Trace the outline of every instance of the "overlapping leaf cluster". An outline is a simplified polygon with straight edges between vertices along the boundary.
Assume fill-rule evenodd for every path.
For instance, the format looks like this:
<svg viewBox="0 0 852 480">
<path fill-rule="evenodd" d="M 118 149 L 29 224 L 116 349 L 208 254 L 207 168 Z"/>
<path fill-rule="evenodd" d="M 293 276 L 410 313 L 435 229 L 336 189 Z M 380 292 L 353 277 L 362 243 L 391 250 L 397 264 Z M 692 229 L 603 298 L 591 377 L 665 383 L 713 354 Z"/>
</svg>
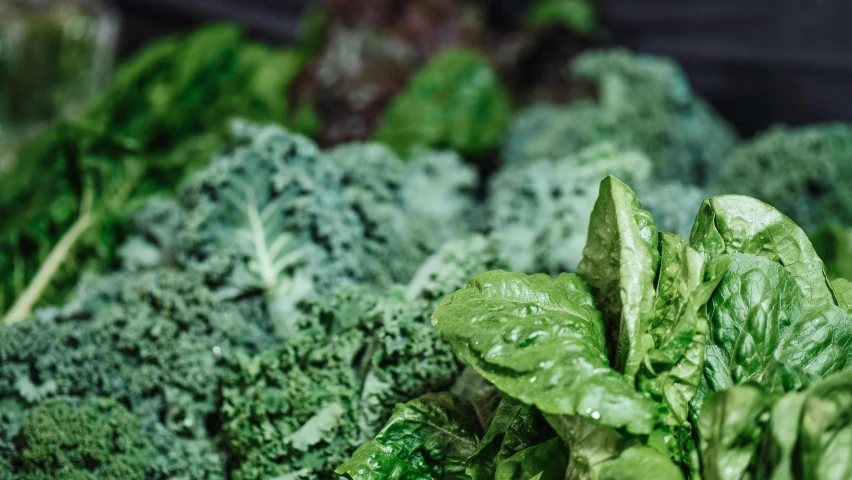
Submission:
<svg viewBox="0 0 852 480">
<path fill-rule="evenodd" d="M 777 210 L 755 199 L 735 195 L 715 197 L 703 202 L 689 239 L 659 231 L 630 188 L 610 175 L 601 184 L 588 229 L 588 239 L 576 274 L 532 275 L 492 271 L 473 276 L 467 287 L 445 298 L 431 317 L 434 325 L 481 378 L 477 387 L 454 388 L 452 393 L 429 394 L 398 406 L 384 428 L 336 471 L 353 479 L 401 478 L 409 474 L 427 478 L 497 478 L 646 479 L 657 479 L 845 478 L 851 465 L 841 452 L 849 451 L 852 428 L 848 414 L 852 388 L 848 373 L 852 356 L 852 317 L 847 310 L 849 289 L 833 288 L 824 274 L 823 265 L 803 231 Z M 483 390 L 498 389 L 501 399 L 496 411 Z"/>
<path fill-rule="evenodd" d="M 0 330 L 0 445 L 6 468 L 19 479 L 42 467 L 44 479 L 59 475 L 67 465 L 107 476 L 112 464 L 69 459 L 56 465 L 26 457 L 27 434 L 36 442 L 64 441 L 58 422 L 34 438 L 25 426 L 39 418 L 39 409 L 58 398 L 71 402 L 59 414 L 95 416 L 107 423 L 110 412 L 86 406 L 105 397 L 121 403 L 140 424 L 148 448 L 125 454 L 150 459 L 127 468 L 126 478 L 263 478 L 274 473 L 325 475 L 385 422 L 394 404 L 431 390 L 447 388 L 459 371 L 456 354 L 427 321 L 436 300 L 461 286 L 474 272 L 503 267 L 491 240 L 468 231 L 476 173 L 451 152 L 422 152 L 405 164 L 383 145 L 355 144 L 324 152 L 307 139 L 278 127 L 238 121 L 210 165 L 190 177 L 176 199 L 156 198 L 132 218 L 134 234 L 119 250 L 123 267 L 107 276 L 86 278 L 65 305 L 41 309 L 31 318 Z M 75 442 L 96 446 L 105 443 L 106 429 L 81 430 Z M 104 448 L 94 453 L 122 464 L 123 450 Z"/>
<path fill-rule="evenodd" d="M 104 270 L 116 265 L 116 249 L 123 239 L 126 218 L 154 193 L 170 193 L 188 172 L 206 164 L 213 152 L 220 147 L 230 117 L 290 123 L 290 113 L 282 93 L 305 62 L 305 49 L 278 50 L 245 40 L 239 29 L 231 26 L 212 26 L 183 37 L 168 38 L 148 46 L 118 70 L 109 88 L 91 101 L 79 116 L 60 122 L 19 150 L 13 171 L 0 177 L 0 267 L 1 272 L 0 310 L 7 312 L 6 323 L 22 320 L 35 304 L 50 304 L 64 299 L 83 272 Z"/>
</svg>

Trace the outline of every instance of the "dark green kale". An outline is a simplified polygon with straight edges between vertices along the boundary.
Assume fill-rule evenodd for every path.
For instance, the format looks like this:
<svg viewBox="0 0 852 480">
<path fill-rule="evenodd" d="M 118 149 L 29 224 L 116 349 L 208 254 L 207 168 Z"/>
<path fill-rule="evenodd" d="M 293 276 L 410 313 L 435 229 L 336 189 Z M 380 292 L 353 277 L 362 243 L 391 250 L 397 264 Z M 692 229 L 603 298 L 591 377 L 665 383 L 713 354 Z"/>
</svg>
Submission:
<svg viewBox="0 0 852 480">
<path fill-rule="evenodd" d="M 482 154 L 497 146 L 505 132 L 511 109 L 509 94 L 486 58 L 475 50 L 454 48 L 441 51 L 410 78 L 405 88 L 392 99 L 385 112 L 381 124 L 372 139 L 387 144 L 401 154 L 406 155 L 419 147 L 436 148 L 449 148 L 464 154 Z"/>
<path fill-rule="evenodd" d="M 587 148 L 574 155 L 568 155 L 557 160 L 545 160 L 526 165 L 507 165 L 494 176 L 489 184 L 490 235 L 498 245 L 502 256 L 506 259 L 511 270 L 528 273 L 545 272 L 552 274 L 575 270 L 581 259 L 587 235 L 590 215 L 597 196 L 600 178 L 611 173 L 634 182 L 644 182 L 650 175 L 650 162 L 647 157 L 634 151 L 617 149 L 613 144 L 604 143 Z"/>
<path fill-rule="evenodd" d="M 254 353 L 274 344 L 260 299 L 246 299 L 238 303 L 219 301 L 194 272 L 180 272 L 166 269 L 140 273 L 125 273 L 84 280 L 64 307 L 40 310 L 26 321 L 0 329 L 0 405 L 4 406 L 0 421 L 0 449 L 6 449 L 22 431 L 23 413 L 57 396 L 86 400 L 106 396 L 125 405 L 141 422 L 143 431 L 155 449 L 145 478 L 224 478 L 225 459 L 217 447 L 220 380 L 238 350 Z"/>
<path fill-rule="evenodd" d="M 304 60 L 302 50 L 279 51 L 247 42 L 236 27 L 214 25 L 185 37 L 167 38 L 146 48 L 117 71 L 110 87 L 92 100 L 78 117 L 62 121 L 23 147 L 17 154 L 16 169 L 0 178 L 0 271 L 4 272 L 0 284 L 0 310 L 7 312 L 5 324 L 24 319 L 35 305 L 62 301 L 83 272 L 109 269 L 117 264 L 117 247 L 123 238 L 126 218 L 153 193 L 172 192 L 185 173 L 205 164 L 221 145 L 228 119 L 235 116 L 265 121 L 287 122 L 288 109 L 281 93 L 298 72 Z"/>
<path fill-rule="evenodd" d="M 278 127 L 236 122 L 225 148 L 214 158 L 210 166 L 194 175 L 181 190 L 179 206 L 164 200 L 152 203 L 133 218 L 138 234 L 120 250 L 127 267 L 141 268 L 163 262 L 201 273 L 222 298 L 234 299 L 256 294 L 264 294 L 272 320 L 283 337 L 291 327 L 297 305 L 309 296 L 325 296 L 342 284 L 357 283 L 381 286 L 408 282 L 424 260 L 448 240 L 469 231 L 466 221 L 471 209 L 475 173 L 454 154 L 422 152 L 407 165 L 381 144 L 353 144 L 322 152 L 307 139 Z"/>
<path fill-rule="evenodd" d="M 141 422 L 122 405 L 111 399 L 94 399 L 80 406 L 65 399 L 51 399 L 30 410 L 21 428 L 21 464 L 15 478 L 22 480 L 41 480 L 64 479 L 94 480 L 100 478 L 142 480 L 149 477 L 153 448 L 143 431 Z"/>
<path fill-rule="evenodd" d="M 610 141 L 622 148 L 639 150 L 653 160 L 654 178 L 700 185 L 707 182 L 737 139 L 732 129 L 701 99 L 692 91 L 685 75 L 673 61 L 658 57 L 631 54 L 623 50 L 602 50 L 584 53 L 571 62 L 573 73 L 579 79 L 593 82 L 598 88 L 596 101 L 582 101 L 563 107 L 533 107 L 519 115 L 509 133 L 503 156 L 505 163 L 524 164 L 545 159 L 559 159 L 582 148 L 603 141 Z"/>
<path fill-rule="evenodd" d="M 326 301 L 316 301 L 299 319 L 298 330 L 283 347 L 271 349 L 256 357 L 243 357 L 227 378 L 224 386 L 222 414 L 227 447 L 236 466 L 232 474 L 235 479 L 276 478 L 282 476 L 331 479 L 333 469 L 351 455 L 357 446 L 375 435 L 390 415 L 394 405 L 425 393 L 448 388 L 460 371 L 460 365 L 451 348 L 420 313 L 407 302 L 402 287 L 379 292 L 367 288 L 351 286 L 339 289 Z"/>
<path fill-rule="evenodd" d="M 852 226 L 852 125 L 839 123 L 805 127 L 796 129 L 776 127 L 733 150 L 720 167 L 716 189 L 724 193 L 749 195 L 769 203 L 789 216 L 809 233 L 823 226 Z"/>
</svg>

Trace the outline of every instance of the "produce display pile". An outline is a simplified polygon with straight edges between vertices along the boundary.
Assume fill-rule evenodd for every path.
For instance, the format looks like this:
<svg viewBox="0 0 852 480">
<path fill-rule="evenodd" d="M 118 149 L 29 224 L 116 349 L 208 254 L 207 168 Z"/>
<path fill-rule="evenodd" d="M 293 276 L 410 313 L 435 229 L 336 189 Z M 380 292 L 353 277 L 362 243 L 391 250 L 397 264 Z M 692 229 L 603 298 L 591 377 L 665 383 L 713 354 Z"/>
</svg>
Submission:
<svg viewBox="0 0 852 480">
<path fill-rule="evenodd" d="M 518 81 L 496 60 L 507 39 L 436 46 L 397 25 L 373 30 L 420 45 L 391 93 L 359 106 L 327 92 L 359 86 L 329 72 L 354 72 L 337 49 L 364 33 L 363 20 L 341 2 L 326 15 L 310 16 L 298 45 L 283 50 L 249 41 L 233 26 L 214 26 L 152 45 L 121 66 L 112 83 L 79 116 L 59 122 L 20 151 L 14 171 L 0 178 L 0 311 L 0 479 L 404 479 L 838 479 L 852 476 L 852 282 L 852 217 L 852 126 L 843 124 L 775 128 L 744 141 L 690 86 L 679 66 L 668 59 L 608 48 L 586 48 L 569 62 L 571 92 Z M 540 39 L 558 33 L 589 40 L 596 30 L 586 1 L 541 1 L 529 14 L 526 33 Z M 358 129 L 340 119 L 364 119 Z M 476 4 L 459 1 L 451 12 Z"/>
</svg>

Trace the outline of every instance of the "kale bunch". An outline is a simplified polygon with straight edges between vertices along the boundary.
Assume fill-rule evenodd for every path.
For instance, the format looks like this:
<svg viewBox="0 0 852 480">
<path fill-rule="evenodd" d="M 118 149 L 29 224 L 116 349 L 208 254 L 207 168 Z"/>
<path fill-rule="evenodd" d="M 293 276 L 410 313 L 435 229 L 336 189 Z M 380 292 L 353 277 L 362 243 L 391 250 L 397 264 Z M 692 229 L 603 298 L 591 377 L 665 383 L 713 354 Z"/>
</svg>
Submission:
<svg viewBox="0 0 852 480">
<path fill-rule="evenodd" d="M 580 150 L 577 154 L 567 155 L 556 160 L 544 160 L 524 165 L 507 165 L 497 172 L 489 183 L 489 232 L 513 271 L 558 273 L 575 270 L 583 254 L 583 246 L 586 242 L 590 215 L 598 193 L 599 178 L 608 174 L 618 175 L 637 185 L 637 190 L 647 197 L 646 208 L 656 217 L 661 228 L 688 236 L 694 218 L 686 208 L 690 206 L 697 210 L 705 195 L 699 187 L 673 182 L 655 182 L 652 178 L 651 161 L 640 152 L 617 148 L 613 143 L 602 143 Z"/>
<path fill-rule="evenodd" d="M 126 218 L 152 194 L 172 192 L 187 173 L 206 163 L 220 144 L 231 116 L 264 121 L 288 122 L 288 109 L 282 92 L 300 70 L 305 54 L 301 49 L 277 50 L 247 41 L 235 26 L 211 26 L 184 37 L 167 38 L 147 47 L 116 71 L 111 85 L 88 103 L 79 116 L 58 123 L 20 149 L 13 170 L 0 178 L 0 273 L 0 311 L 7 312 L 5 324 L 24 319 L 34 305 L 61 302 L 84 272 L 105 270 L 117 264 L 116 249 L 124 237 Z"/>
<path fill-rule="evenodd" d="M 22 445 L 20 474 L 15 477 L 21 480 L 64 478 L 87 480 L 106 478 L 137 480 L 145 480 L 153 452 L 150 442 L 144 434 L 139 419 L 131 414 L 124 406 L 112 399 L 94 399 L 76 407 L 76 401 L 58 398 L 49 400 L 30 410 L 21 428 Z"/>
<path fill-rule="evenodd" d="M 654 162 L 654 175 L 656 179 L 703 185 L 713 173 L 737 139 L 731 127 L 720 118 L 704 100 L 694 94 L 685 75 L 677 65 L 668 59 L 646 55 L 637 55 L 616 49 L 591 51 L 580 55 L 572 63 L 572 72 L 579 79 L 592 82 L 597 88 L 597 100 L 581 100 L 564 107 L 550 106 L 533 106 L 519 113 L 510 128 L 503 152 L 504 163 L 522 164 L 545 159 L 555 160 L 576 152 L 580 149 L 602 141 L 610 141 L 622 148 L 640 150 Z"/>
<path fill-rule="evenodd" d="M 838 123 L 797 128 L 776 127 L 733 150 L 721 166 L 716 190 L 732 193 L 747 194 L 768 202 L 792 218 L 809 232 L 824 226 L 852 226 L 852 125 Z"/>
<path fill-rule="evenodd" d="M 181 190 L 178 204 L 166 201 L 153 202 L 136 216 L 134 221 L 138 234 L 120 250 L 128 268 L 147 268 L 160 262 L 201 273 L 219 298 L 236 299 L 254 295 L 264 298 L 274 324 L 283 337 L 291 329 L 299 303 L 311 296 L 329 295 L 337 286 L 350 283 L 381 286 L 407 282 L 425 259 L 448 240 L 469 231 L 466 220 L 472 208 L 472 193 L 478 177 L 456 154 L 423 152 L 405 164 L 385 146 L 374 144 L 350 144 L 323 153 L 311 141 L 278 127 L 236 122 L 228 142 L 209 167 L 196 173 Z"/>
<path fill-rule="evenodd" d="M 14 458 L 18 454 L 26 464 L 26 450 L 13 453 L 19 436 L 43 453 L 51 438 L 37 439 L 26 419 L 46 419 L 56 415 L 76 416 L 99 418 L 100 407 L 74 413 L 51 410 L 32 413 L 53 398 L 62 397 L 88 402 L 104 396 L 122 404 L 141 422 L 141 428 L 154 450 L 141 478 L 224 478 L 225 460 L 215 442 L 220 429 L 217 417 L 220 400 L 220 380 L 239 349 L 252 354 L 274 344 L 262 303 L 252 298 L 237 302 L 220 301 L 195 273 L 163 269 L 139 273 L 120 273 L 84 280 L 65 306 L 38 310 L 34 318 L 0 329 L 0 405 L 4 406 L 0 421 L 0 450 Z M 112 424 L 107 415 L 101 421 Z M 38 463 L 33 456 L 32 469 Z"/>
<path fill-rule="evenodd" d="M 240 480 L 294 476 L 305 478 L 333 478 L 332 470 L 360 444 L 373 436 L 388 417 L 395 404 L 424 393 L 449 387 L 461 368 L 451 348 L 406 299 L 402 288 L 391 288 L 380 292 L 359 286 L 348 286 L 337 289 L 327 302 L 314 302 L 298 323 L 298 332 L 283 347 L 270 349 L 256 357 L 242 359 L 225 381 L 222 412 L 226 443 L 237 465 L 232 477 Z"/>
<path fill-rule="evenodd" d="M 463 378 L 450 392 L 429 393 L 396 406 L 383 428 L 335 471 L 354 480 L 402 478 L 492 478 L 612 480 L 638 479 L 846 478 L 852 470 L 848 457 L 852 436 L 849 413 L 852 402 L 852 295 L 849 281 L 828 282 L 822 262 L 802 229 L 779 211 L 753 198 L 736 195 L 713 196 L 702 203 L 688 239 L 659 230 L 630 187 L 609 175 L 601 183 L 589 222 L 587 242 L 576 273 L 526 275 L 495 270 L 475 275 L 466 286 L 441 300 L 431 322 L 480 379 Z"/>
</svg>

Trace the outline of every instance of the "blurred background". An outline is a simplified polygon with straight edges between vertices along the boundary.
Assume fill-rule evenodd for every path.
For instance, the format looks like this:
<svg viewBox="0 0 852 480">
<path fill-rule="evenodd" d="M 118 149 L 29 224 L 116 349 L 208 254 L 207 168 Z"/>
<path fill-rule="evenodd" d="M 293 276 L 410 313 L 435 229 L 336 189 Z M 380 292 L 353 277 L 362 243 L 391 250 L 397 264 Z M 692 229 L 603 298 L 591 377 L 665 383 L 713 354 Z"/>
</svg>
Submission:
<svg viewBox="0 0 852 480">
<path fill-rule="evenodd" d="M 456 151 L 477 176 L 471 180 L 483 215 L 473 215 L 471 229 L 501 236 L 514 252 L 542 245 L 541 258 L 550 258 L 570 234 L 582 241 L 598 180 L 608 172 L 629 180 L 662 228 L 686 235 L 702 199 L 721 192 L 748 194 L 778 207 L 812 235 L 833 276 L 852 276 L 852 125 L 852 105 L 848 93 L 852 78 L 852 36 L 845 20 L 852 17 L 852 1 L 834 0 L 186 0 L 0 0 L 0 251 L 0 312 L 22 296 L 34 279 L 48 278 L 35 298 L 48 303 L 63 298 L 82 272 L 110 270 L 121 263 L 118 247 L 133 229 L 131 215 L 153 195 L 174 195 L 183 179 L 208 163 L 225 142 L 231 118 L 276 123 L 312 139 L 322 148 L 366 140 L 382 143 L 406 162 L 424 148 Z M 546 265 L 519 259 L 517 271 L 571 271 L 577 258 L 565 257 Z M 605 143 L 642 156 L 615 155 L 612 150 L 581 150 Z M 545 211 L 553 220 L 531 219 Z M 572 227 L 555 227 L 568 219 Z"/>
<path fill-rule="evenodd" d="M 1 0 L 0 69 L 1 93 L 0 125 L 5 132 L 25 132 L 28 124 L 70 112 L 107 81 L 115 59 L 125 59 L 160 37 L 188 31 L 209 23 L 233 22 L 243 26 L 250 38 L 278 45 L 290 45 L 298 39 L 300 22 L 310 7 L 326 7 L 329 21 L 326 51 L 358 43 L 344 35 L 366 29 L 379 36 L 389 34 L 420 58 L 397 61 L 376 52 L 367 54 L 374 63 L 363 66 L 381 84 L 376 95 L 388 99 L 391 90 L 400 88 L 408 73 L 441 48 L 452 44 L 488 49 L 513 77 L 548 76 L 540 82 L 559 82 L 560 69 L 577 51 L 596 45 L 621 45 L 636 51 L 667 55 L 681 63 L 696 91 L 705 97 L 744 135 L 751 135 L 777 122 L 795 125 L 852 118 L 852 102 L 846 101 L 844 93 L 852 74 L 851 36 L 844 20 L 852 15 L 852 3 L 839 0 L 571 0 L 564 1 L 502 0 L 481 1 L 443 0 L 139 0 Z M 542 25 L 566 29 L 569 35 L 530 39 L 530 10 L 538 2 Z M 564 100 L 570 97 L 570 85 L 554 85 L 550 96 Z M 327 132 L 331 142 L 358 134 L 350 131 Z M 350 129 L 370 128 L 351 124 Z"/>
</svg>

